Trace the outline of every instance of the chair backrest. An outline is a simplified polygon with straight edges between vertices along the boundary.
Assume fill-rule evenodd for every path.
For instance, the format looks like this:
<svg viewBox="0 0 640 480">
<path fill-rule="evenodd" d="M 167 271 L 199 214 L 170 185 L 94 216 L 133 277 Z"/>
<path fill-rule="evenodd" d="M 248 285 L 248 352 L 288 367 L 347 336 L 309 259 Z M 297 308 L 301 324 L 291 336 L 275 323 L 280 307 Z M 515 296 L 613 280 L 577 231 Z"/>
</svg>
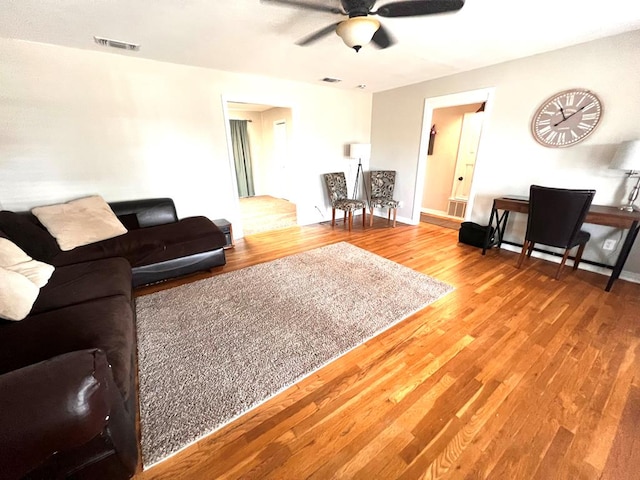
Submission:
<svg viewBox="0 0 640 480">
<path fill-rule="evenodd" d="M 370 171 L 371 185 L 371 198 L 378 198 L 393 199 L 393 195 L 395 183 L 396 171 L 385 171 Z"/>
<path fill-rule="evenodd" d="M 562 189 L 530 185 L 529 211 L 526 238 L 531 241 L 561 248 L 572 246 L 583 224 L 596 190 Z"/>
<path fill-rule="evenodd" d="M 348 198 L 348 194 L 345 175 L 343 172 L 337 172 L 333 173 L 328 173 L 324 174 L 325 181 L 330 200 L 332 203 L 338 200 L 343 200 Z"/>
</svg>

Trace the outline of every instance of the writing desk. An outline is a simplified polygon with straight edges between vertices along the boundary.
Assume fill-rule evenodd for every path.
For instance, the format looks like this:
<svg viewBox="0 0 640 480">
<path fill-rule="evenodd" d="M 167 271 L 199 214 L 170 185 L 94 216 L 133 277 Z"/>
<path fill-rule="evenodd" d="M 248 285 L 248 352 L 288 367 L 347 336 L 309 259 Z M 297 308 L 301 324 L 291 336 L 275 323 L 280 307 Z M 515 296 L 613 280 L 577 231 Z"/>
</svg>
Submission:
<svg viewBox="0 0 640 480">
<path fill-rule="evenodd" d="M 619 277 L 640 229 L 639 225 L 640 219 L 640 211 L 631 212 L 620 209 L 616 206 L 591 205 L 584 222 L 594 224 L 629 230 L 614 266 L 610 266 L 612 271 L 607 284 L 605 290 L 610 291 L 614 283 Z M 490 229 L 487 229 L 487 233 L 482 254 L 486 253 L 487 248 L 494 246 L 500 247 L 502 243 L 506 226 L 510 212 L 528 214 L 529 208 L 529 202 L 527 197 L 511 196 L 513 197 L 502 197 L 494 199 L 489 223 L 490 228 L 495 225 L 496 236 L 494 241 L 490 242 Z"/>
</svg>

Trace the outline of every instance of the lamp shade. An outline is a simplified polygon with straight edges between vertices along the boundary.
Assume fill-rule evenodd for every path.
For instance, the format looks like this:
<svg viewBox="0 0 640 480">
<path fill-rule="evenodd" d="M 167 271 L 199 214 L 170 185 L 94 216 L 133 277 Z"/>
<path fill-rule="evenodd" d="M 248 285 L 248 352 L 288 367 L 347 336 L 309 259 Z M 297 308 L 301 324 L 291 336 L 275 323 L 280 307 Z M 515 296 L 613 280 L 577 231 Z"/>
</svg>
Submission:
<svg viewBox="0 0 640 480">
<path fill-rule="evenodd" d="M 371 149 L 371 145 L 369 144 L 357 143 L 359 144 L 349 144 L 349 157 L 355 159 L 361 159 L 368 160 L 370 155 Z"/>
<path fill-rule="evenodd" d="M 353 17 L 339 23 L 336 29 L 336 33 L 340 36 L 345 44 L 357 51 L 363 46 L 369 43 L 375 33 L 380 28 L 380 23 L 375 19 L 365 16 L 359 16 L 357 17 Z"/>
<path fill-rule="evenodd" d="M 640 140 L 622 142 L 619 146 L 612 160 L 609 168 L 630 171 L 640 171 Z"/>
</svg>

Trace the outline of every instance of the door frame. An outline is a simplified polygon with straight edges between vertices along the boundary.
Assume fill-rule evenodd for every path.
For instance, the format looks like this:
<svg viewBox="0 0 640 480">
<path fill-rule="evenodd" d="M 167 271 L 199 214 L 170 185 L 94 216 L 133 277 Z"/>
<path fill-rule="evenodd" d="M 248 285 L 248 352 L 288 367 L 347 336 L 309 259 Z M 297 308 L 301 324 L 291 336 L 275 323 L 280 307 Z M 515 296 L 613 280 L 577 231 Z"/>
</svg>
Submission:
<svg viewBox="0 0 640 480">
<path fill-rule="evenodd" d="M 479 142 L 473 178 L 475 178 L 478 168 L 482 163 L 484 138 L 493 103 L 495 87 L 481 89 L 462 92 L 435 97 L 426 98 L 424 102 L 422 129 L 416 173 L 416 181 L 414 192 L 412 223 L 419 224 L 428 158 L 428 146 L 432 124 L 433 110 L 440 108 L 444 108 L 470 104 L 486 102 L 484 112 L 485 116 Z M 469 197 L 465 214 L 465 221 L 470 218 L 476 193 L 475 183 L 472 179 Z"/>
</svg>

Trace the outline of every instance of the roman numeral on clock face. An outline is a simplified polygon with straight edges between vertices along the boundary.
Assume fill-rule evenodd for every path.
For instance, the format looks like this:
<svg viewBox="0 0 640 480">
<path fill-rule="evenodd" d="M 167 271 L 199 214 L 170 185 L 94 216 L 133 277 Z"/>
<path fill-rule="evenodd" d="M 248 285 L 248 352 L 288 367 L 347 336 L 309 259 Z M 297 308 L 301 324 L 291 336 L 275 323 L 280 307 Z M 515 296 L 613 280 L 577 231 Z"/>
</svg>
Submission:
<svg viewBox="0 0 640 480">
<path fill-rule="evenodd" d="M 563 144 L 566 142 L 566 132 L 562 132 L 559 134 L 558 143 Z"/>
</svg>

